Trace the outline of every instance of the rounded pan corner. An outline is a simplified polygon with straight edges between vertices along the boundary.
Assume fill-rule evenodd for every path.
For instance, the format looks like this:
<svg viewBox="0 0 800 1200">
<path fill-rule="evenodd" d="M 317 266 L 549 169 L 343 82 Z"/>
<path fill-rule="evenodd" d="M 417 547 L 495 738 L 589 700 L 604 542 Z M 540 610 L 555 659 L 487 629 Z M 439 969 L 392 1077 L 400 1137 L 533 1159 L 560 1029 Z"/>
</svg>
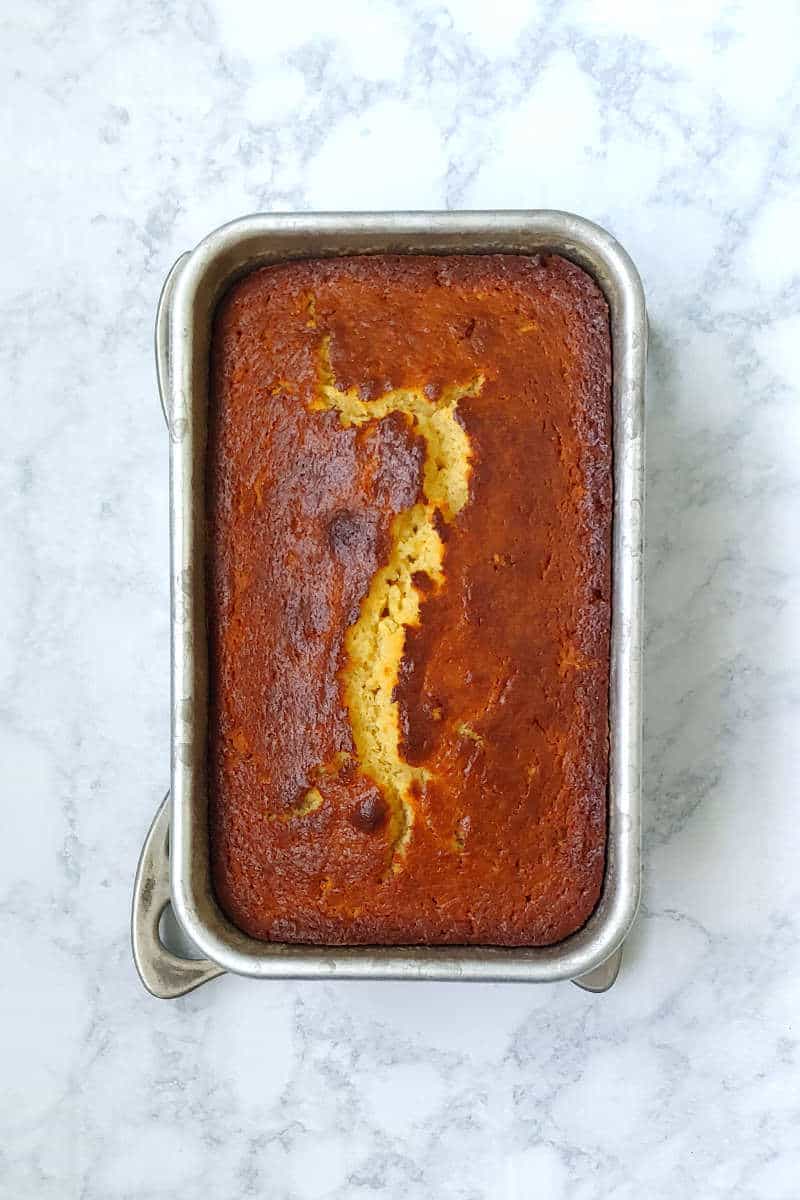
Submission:
<svg viewBox="0 0 800 1200">
<path fill-rule="evenodd" d="M 623 945 L 635 922 L 641 900 L 641 882 L 637 855 L 637 866 L 634 882 L 620 890 L 620 896 L 607 919 L 603 921 L 601 929 L 594 934 L 593 944 L 580 964 L 580 970 L 575 974 L 585 974 L 602 964 Z"/>
<path fill-rule="evenodd" d="M 192 853 L 191 830 L 185 828 L 180 806 L 173 801 L 170 826 L 170 896 L 173 912 L 184 934 L 204 956 L 229 971 L 235 970 L 229 960 L 229 947 L 226 939 L 218 937 L 214 931 L 217 911 L 210 880 L 200 896 L 193 895 L 195 876 L 191 863 Z M 201 909 L 209 910 L 205 916 Z"/>
<path fill-rule="evenodd" d="M 197 907 L 187 891 L 187 873 L 172 869 L 170 893 L 173 912 L 184 934 L 205 956 L 218 962 L 220 961 L 216 954 L 212 953 L 214 939 L 210 939 L 208 925 L 200 917 Z"/>
</svg>

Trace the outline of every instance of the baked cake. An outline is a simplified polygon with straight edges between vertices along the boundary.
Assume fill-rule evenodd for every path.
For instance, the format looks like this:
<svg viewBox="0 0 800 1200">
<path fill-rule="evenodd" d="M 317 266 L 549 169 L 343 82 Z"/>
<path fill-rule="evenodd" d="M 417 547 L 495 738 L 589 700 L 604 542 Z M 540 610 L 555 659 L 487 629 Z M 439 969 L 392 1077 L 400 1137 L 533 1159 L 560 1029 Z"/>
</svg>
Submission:
<svg viewBox="0 0 800 1200">
<path fill-rule="evenodd" d="M 259 939 L 324 944 L 428 944 L 543 945 L 561 940 L 586 922 L 599 897 L 604 869 L 608 765 L 611 503 L 611 353 L 607 302 L 582 269 L 558 256 L 374 256 L 285 263 L 256 271 L 233 285 L 215 313 L 207 461 L 209 688 L 208 769 L 212 872 L 218 902 L 236 926 Z"/>
</svg>

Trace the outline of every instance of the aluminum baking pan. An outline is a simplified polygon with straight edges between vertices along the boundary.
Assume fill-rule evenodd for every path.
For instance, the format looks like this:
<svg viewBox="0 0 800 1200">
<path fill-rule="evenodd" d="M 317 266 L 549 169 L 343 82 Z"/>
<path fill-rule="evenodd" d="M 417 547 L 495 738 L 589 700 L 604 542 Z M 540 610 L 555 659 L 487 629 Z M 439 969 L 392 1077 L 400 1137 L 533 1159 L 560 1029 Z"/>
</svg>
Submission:
<svg viewBox="0 0 800 1200">
<path fill-rule="evenodd" d="M 156 343 L 159 386 L 170 435 L 171 611 L 171 801 L 164 801 L 148 836 L 134 887 L 133 954 L 144 984 L 157 996 L 176 996 L 225 971 L 261 978 L 379 978 L 542 982 L 569 978 L 597 992 L 612 984 L 619 966 L 621 945 L 635 917 L 640 887 L 642 562 L 643 533 L 644 400 L 647 326 L 643 289 L 635 266 L 620 245 L 598 226 L 568 213 L 540 210 L 503 212 L 255 215 L 223 226 L 178 260 L 164 284 L 157 320 Z M 544 948 L 450 947 L 327 947 L 265 943 L 246 936 L 227 919 L 216 903 L 210 880 L 206 786 L 207 659 L 204 555 L 205 499 L 204 472 L 211 322 L 216 303 L 234 280 L 253 268 L 290 259 L 376 253 L 533 253 L 555 252 L 575 261 L 595 278 L 610 304 L 613 357 L 613 463 L 614 481 L 609 773 L 607 862 L 601 900 L 585 927 L 561 942 Z M 159 936 L 159 918 L 170 898 L 181 927 L 204 958 L 189 960 L 165 948 Z"/>
</svg>

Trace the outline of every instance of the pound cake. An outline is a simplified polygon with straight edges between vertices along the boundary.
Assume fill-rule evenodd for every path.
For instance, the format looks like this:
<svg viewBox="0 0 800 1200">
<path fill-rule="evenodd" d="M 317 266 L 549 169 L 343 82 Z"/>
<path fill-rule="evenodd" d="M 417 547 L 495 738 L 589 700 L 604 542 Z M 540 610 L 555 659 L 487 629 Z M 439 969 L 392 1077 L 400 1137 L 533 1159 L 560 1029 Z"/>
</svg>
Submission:
<svg viewBox="0 0 800 1200">
<path fill-rule="evenodd" d="M 212 874 L 219 905 L 238 927 L 261 940 L 325 944 L 466 944 L 538 946 L 559 941 L 583 925 L 598 901 L 604 870 L 607 804 L 611 509 L 611 348 L 607 305 L 597 285 L 577 266 L 557 256 L 376 256 L 285 263 L 256 271 L 235 284 L 217 308 L 213 332 L 207 463 L 209 694 L 208 776 Z"/>
</svg>

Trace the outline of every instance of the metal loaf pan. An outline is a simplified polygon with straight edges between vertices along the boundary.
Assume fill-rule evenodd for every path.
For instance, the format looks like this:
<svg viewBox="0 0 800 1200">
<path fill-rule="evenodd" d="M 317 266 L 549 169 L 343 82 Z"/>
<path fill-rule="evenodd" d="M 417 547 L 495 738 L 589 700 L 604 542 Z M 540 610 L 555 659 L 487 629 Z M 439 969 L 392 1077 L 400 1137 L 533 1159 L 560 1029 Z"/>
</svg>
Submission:
<svg viewBox="0 0 800 1200">
<path fill-rule="evenodd" d="M 134 959 L 145 986 L 155 995 L 172 998 L 227 970 L 256 978 L 318 977 L 518 981 L 534 982 L 572 979 L 591 990 L 604 991 L 617 977 L 621 945 L 634 919 L 639 897 L 640 855 L 641 685 L 644 403 L 647 326 L 643 287 L 630 257 L 608 233 L 578 216 L 552 211 L 503 212 L 255 215 L 223 226 L 178 260 L 164 285 L 157 318 L 156 343 L 159 388 L 170 435 L 171 610 L 171 796 L 161 806 L 146 841 L 135 882 L 132 926 Z M 218 908 L 210 882 L 206 790 L 207 661 L 204 554 L 204 472 L 211 322 L 216 303 L 234 280 L 254 268 L 288 259 L 376 253 L 535 253 L 555 252 L 575 261 L 595 278 L 610 304 L 613 349 L 613 441 L 614 481 L 609 793 L 607 863 L 601 900 L 586 926 L 560 943 L 545 948 L 452 947 L 328 947 L 270 944 L 254 940 L 233 926 Z M 204 959 L 187 959 L 166 948 L 159 935 L 159 919 L 170 898 L 182 929 Z"/>
</svg>

